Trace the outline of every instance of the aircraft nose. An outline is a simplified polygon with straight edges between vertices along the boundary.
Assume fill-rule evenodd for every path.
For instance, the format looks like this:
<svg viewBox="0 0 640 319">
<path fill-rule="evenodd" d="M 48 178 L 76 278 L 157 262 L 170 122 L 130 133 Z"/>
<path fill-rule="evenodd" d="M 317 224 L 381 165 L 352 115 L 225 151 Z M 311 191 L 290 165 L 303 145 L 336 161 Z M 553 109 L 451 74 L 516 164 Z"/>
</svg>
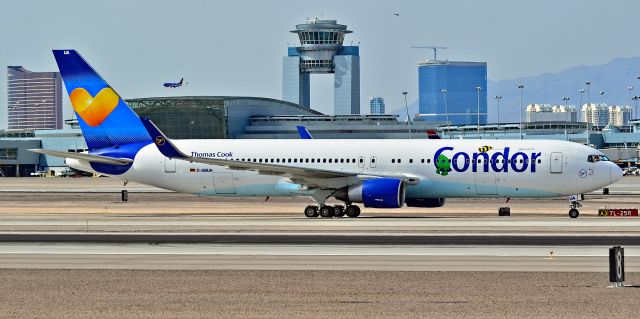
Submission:
<svg viewBox="0 0 640 319">
<path fill-rule="evenodd" d="M 612 183 L 615 182 L 621 178 L 622 178 L 623 174 L 623 172 L 621 168 L 617 165 L 613 163 L 611 163 L 610 172 L 610 180 Z"/>
</svg>

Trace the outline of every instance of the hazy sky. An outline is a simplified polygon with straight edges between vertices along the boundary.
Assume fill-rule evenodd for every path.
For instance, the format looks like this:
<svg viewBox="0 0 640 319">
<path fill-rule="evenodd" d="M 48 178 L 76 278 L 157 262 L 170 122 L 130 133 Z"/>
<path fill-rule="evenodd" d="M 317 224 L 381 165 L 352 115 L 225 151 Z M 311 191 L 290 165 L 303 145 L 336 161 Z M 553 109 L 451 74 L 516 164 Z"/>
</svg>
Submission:
<svg viewBox="0 0 640 319">
<path fill-rule="evenodd" d="M 185 1 L 181 0 L 127 1 L 39 1 L 19 0 L 0 3 L 0 67 L 18 64 L 35 71 L 57 70 L 50 49 L 74 48 L 78 50 L 124 98 L 183 95 L 239 95 L 281 98 L 282 58 L 286 53 L 287 43 L 296 44 L 298 39 L 289 31 L 308 17 L 336 19 L 354 31 L 344 42 L 360 43 L 361 65 L 361 109 L 368 114 L 368 97 L 384 96 L 389 111 L 404 105 L 400 91 L 409 91 L 409 102 L 417 99 L 417 62 L 433 53 L 409 48 L 413 45 L 438 45 L 450 47 L 440 56 L 453 60 L 487 61 L 490 79 L 499 80 L 559 71 L 573 66 L 603 64 L 616 57 L 640 56 L 638 16 L 640 1 L 590 0 L 561 1 L 557 0 L 375 1 Z M 331 76 L 312 76 L 312 107 L 331 114 L 333 108 L 333 90 Z M 0 129 L 6 128 L 6 74 L 0 77 Z M 179 80 L 183 75 L 189 84 L 179 89 L 162 88 L 162 82 Z M 65 118 L 70 116 L 68 100 L 65 96 Z"/>
</svg>

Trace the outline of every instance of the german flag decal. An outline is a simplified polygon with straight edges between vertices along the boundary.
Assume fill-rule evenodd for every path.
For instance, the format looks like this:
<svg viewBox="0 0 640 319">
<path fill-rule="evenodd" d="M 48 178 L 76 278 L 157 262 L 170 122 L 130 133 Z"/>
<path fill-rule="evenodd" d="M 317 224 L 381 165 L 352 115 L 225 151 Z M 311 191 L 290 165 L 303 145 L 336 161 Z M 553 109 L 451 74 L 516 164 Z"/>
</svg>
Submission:
<svg viewBox="0 0 640 319">
<path fill-rule="evenodd" d="M 191 168 L 190 167 L 189 172 L 193 173 L 197 171 L 196 170 L 195 168 Z"/>
<path fill-rule="evenodd" d="M 478 151 L 481 153 L 485 153 L 493 149 L 493 147 L 491 146 L 483 146 L 479 148 L 478 147 Z"/>
</svg>

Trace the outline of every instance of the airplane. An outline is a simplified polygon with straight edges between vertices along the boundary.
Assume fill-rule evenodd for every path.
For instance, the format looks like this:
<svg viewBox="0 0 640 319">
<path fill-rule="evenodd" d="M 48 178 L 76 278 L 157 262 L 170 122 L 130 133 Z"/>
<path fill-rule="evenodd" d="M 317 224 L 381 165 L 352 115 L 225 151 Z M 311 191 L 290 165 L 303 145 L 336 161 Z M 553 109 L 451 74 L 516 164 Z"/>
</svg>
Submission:
<svg viewBox="0 0 640 319">
<path fill-rule="evenodd" d="M 310 133 L 306 128 L 305 126 L 296 126 L 297 129 L 301 139 L 313 139 L 313 137 Z"/>
<path fill-rule="evenodd" d="M 75 50 L 53 50 L 54 55 L 89 150 L 81 153 L 36 149 L 31 151 L 65 158 L 66 164 L 75 169 L 111 176 L 127 182 L 132 181 L 178 192 L 211 196 L 306 196 L 314 200 L 316 204 L 306 206 L 303 212 L 306 217 L 358 217 L 361 212 L 359 202 L 365 207 L 394 209 L 404 207 L 443 207 L 447 198 L 547 198 L 571 195 L 570 218 L 579 217 L 580 195 L 609 185 L 622 177 L 622 170 L 598 150 L 574 142 L 551 140 L 364 139 L 360 140 L 325 139 L 251 140 L 170 140 L 151 120 L 139 117 Z M 345 204 L 332 206 L 325 203 L 332 197 Z"/>
<path fill-rule="evenodd" d="M 169 88 L 177 88 L 182 86 L 183 84 L 183 78 L 181 78 L 181 80 L 179 82 L 175 83 L 167 82 L 163 84 L 164 87 Z"/>
<path fill-rule="evenodd" d="M 441 138 L 438 134 L 436 130 L 427 130 L 426 132 L 428 140 L 429 139 L 441 139 Z"/>
</svg>

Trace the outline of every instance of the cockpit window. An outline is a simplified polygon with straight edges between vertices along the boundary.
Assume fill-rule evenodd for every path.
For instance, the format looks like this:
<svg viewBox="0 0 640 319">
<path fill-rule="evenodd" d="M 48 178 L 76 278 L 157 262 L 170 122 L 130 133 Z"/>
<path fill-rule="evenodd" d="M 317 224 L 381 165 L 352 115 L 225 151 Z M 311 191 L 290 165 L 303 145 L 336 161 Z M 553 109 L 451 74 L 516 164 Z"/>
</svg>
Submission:
<svg viewBox="0 0 640 319">
<path fill-rule="evenodd" d="M 603 161 L 611 161 L 604 155 L 588 155 L 587 161 L 593 163 Z"/>
</svg>

